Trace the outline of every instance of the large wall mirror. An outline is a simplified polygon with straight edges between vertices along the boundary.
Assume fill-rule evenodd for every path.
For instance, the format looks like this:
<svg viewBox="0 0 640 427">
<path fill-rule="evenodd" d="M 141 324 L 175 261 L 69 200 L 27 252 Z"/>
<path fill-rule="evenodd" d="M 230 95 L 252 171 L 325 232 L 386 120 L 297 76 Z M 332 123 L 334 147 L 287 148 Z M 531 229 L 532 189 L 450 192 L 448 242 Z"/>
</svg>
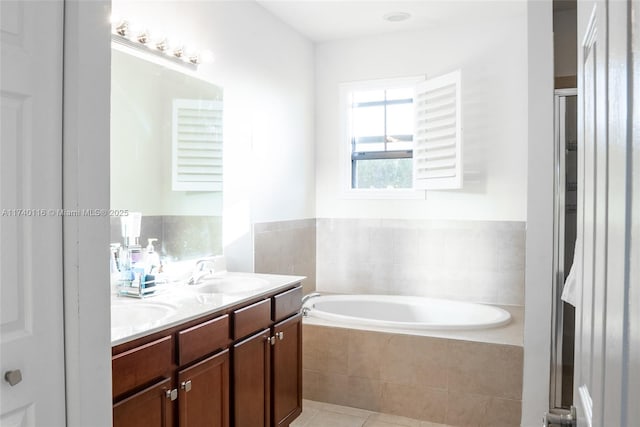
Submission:
<svg viewBox="0 0 640 427">
<path fill-rule="evenodd" d="M 149 238 L 159 239 L 154 245 L 160 256 L 170 261 L 190 259 L 222 253 L 222 109 L 223 93 L 222 88 L 196 77 L 195 73 L 187 69 L 181 71 L 179 65 L 163 64 L 162 59 L 150 60 L 114 43 L 112 47 L 110 180 L 111 184 L 111 209 L 142 213 L 140 243 L 143 248 Z M 123 243 L 121 217 L 111 217 L 111 242 Z"/>
</svg>

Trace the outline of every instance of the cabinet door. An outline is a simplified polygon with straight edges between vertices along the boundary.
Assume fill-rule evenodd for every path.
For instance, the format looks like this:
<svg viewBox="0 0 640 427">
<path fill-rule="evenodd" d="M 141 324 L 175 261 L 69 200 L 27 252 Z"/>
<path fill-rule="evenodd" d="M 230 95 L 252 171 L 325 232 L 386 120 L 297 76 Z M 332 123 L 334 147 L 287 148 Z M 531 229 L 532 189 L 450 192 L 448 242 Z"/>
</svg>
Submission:
<svg viewBox="0 0 640 427">
<path fill-rule="evenodd" d="M 113 407 L 113 427 L 173 427 L 173 403 L 167 393 L 171 389 L 171 379 L 165 379 L 117 403 Z"/>
<path fill-rule="evenodd" d="M 272 397 L 273 403 L 273 426 L 287 426 L 302 412 L 302 316 L 298 314 L 274 326 L 275 345 L 273 347 L 273 375 L 272 379 L 273 391 Z"/>
<path fill-rule="evenodd" d="M 270 399 L 270 338 L 269 329 L 265 329 L 257 334 L 233 346 L 233 413 L 234 427 L 268 427 L 270 418 L 270 409 L 269 405 Z"/>
<path fill-rule="evenodd" d="M 229 356 L 228 349 L 189 367 L 178 372 L 179 396 L 179 427 L 196 427 L 200 426 L 213 427 L 229 427 Z"/>
</svg>

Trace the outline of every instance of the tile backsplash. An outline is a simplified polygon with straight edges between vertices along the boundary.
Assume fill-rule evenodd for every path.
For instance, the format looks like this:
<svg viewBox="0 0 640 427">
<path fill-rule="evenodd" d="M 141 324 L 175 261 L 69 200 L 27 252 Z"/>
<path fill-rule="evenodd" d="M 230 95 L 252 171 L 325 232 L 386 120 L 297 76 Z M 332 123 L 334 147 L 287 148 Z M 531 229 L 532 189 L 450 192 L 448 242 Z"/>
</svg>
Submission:
<svg viewBox="0 0 640 427">
<path fill-rule="evenodd" d="M 254 272 L 259 273 L 287 274 L 302 275 L 308 277 L 303 282 L 304 294 L 314 291 L 316 287 L 316 219 L 302 219 L 296 220 L 254 224 Z"/>
<path fill-rule="evenodd" d="M 318 218 L 316 222 L 316 288 L 324 292 L 409 295 L 445 298 L 486 303 L 524 305 L 525 249 L 525 222 L 489 221 L 351 219 L 330 219 Z"/>
<path fill-rule="evenodd" d="M 159 240 L 153 244 L 160 255 L 172 259 L 194 259 L 206 256 L 222 254 L 222 216 L 192 216 L 159 215 L 155 216 L 142 216 L 140 244 L 143 248 L 147 245 L 147 238 L 156 238 Z M 120 217 L 112 217 L 110 223 L 110 234 L 111 242 L 117 242 L 122 243 Z"/>
<path fill-rule="evenodd" d="M 497 221 L 476 221 L 319 218 L 254 224 L 254 266 L 256 272 L 306 275 L 305 292 L 317 290 L 322 292 L 409 295 L 446 298 L 467 301 L 511 305 L 524 305 L 525 250 L 525 222 Z"/>
</svg>

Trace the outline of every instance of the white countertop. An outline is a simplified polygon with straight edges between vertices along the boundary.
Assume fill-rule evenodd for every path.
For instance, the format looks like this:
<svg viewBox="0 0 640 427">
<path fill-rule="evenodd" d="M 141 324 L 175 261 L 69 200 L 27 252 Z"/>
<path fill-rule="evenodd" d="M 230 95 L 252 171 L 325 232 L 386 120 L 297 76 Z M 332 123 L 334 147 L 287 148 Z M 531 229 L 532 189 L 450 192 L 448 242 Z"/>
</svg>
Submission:
<svg viewBox="0 0 640 427">
<path fill-rule="evenodd" d="M 115 293 L 111 295 L 111 345 L 115 346 L 180 324 L 258 297 L 284 289 L 303 280 L 303 276 L 226 272 L 206 280 L 198 286 L 191 286 L 184 284 L 176 284 L 166 285 L 166 290 L 155 295 L 142 299 L 119 296 Z M 224 292 L 220 291 L 219 286 L 224 284 Z"/>
</svg>

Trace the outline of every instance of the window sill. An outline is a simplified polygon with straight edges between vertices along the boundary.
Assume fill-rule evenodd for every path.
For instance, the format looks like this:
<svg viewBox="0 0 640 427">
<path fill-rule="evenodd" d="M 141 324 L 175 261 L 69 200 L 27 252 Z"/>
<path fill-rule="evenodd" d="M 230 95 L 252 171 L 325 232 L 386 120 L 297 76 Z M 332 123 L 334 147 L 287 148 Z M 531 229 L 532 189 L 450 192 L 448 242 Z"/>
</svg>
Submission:
<svg viewBox="0 0 640 427">
<path fill-rule="evenodd" d="M 342 192 L 341 197 L 343 199 L 375 200 L 403 199 L 422 200 L 426 200 L 426 193 L 424 190 L 404 189 L 347 189 Z"/>
</svg>

